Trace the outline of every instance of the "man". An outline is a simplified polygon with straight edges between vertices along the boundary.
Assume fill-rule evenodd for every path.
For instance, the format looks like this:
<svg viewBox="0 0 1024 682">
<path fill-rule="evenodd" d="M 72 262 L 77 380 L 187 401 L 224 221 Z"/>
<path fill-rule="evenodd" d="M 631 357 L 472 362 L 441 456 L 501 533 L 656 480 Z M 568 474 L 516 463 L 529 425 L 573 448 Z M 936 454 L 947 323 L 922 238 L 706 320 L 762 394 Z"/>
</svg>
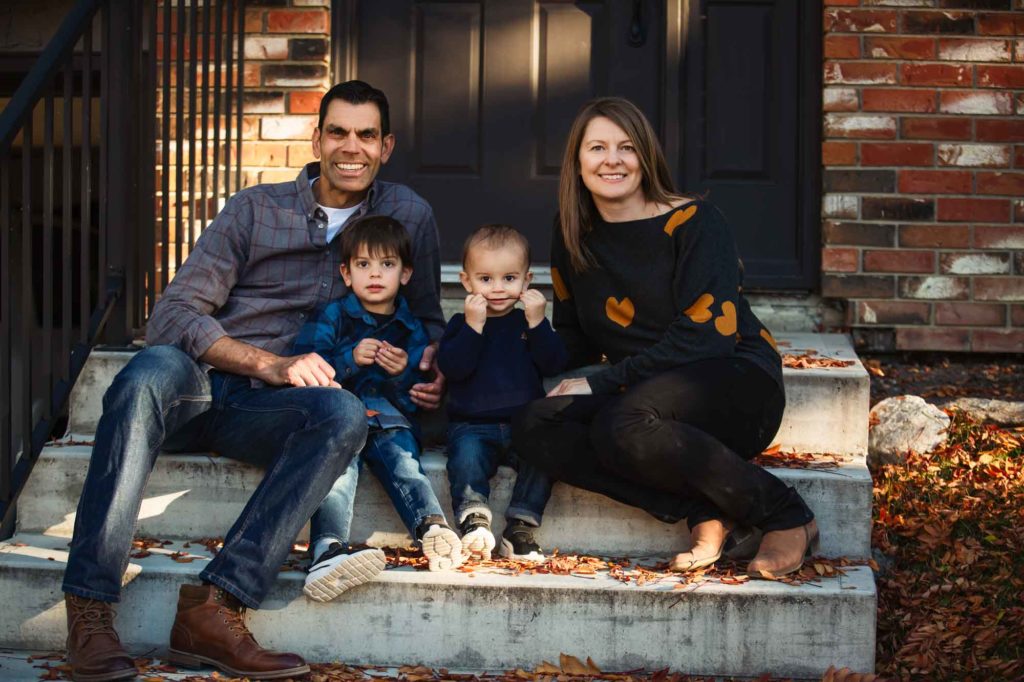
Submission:
<svg viewBox="0 0 1024 682">
<path fill-rule="evenodd" d="M 262 649 L 243 622 L 245 608 L 257 608 L 272 586 L 294 538 L 366 440 L 364 405 L 335 381 L 333 368 L 319 355 L 284 356 L 305 319 L 322 304 L 344 294 L 335 238 L 347 221 L 366 214 L 391 215 L 404 225 L 413 241 L 414 276 L 405 290 L 410 307 L 435 342 L 442 334 L 438 234 L 430 206 L 407 187 L 375 180 L 394 147 L 386 96 L 363 82 L 352 81 L 335 86 L 324 96 L 312 142 L 314 157 L 294 182 L 253 187 L 237 193 L 203 233 L 189 257 L 155 307 L 147 328 L 148 349 L 139 352 L 114 380 L 107 394 L 79 507 L 64 582 L 68 620 L 68 656 L 74 679 L 96 682 L 131 678 L 136 670 L 114 631 L 111 602 L 117 601 L 145 484 L 159 451 L 210 451 L 265 467 L 267 473 L 226 536 L 223 548 L 201 573 L 202 586 L 182 585 L 171 638 L 170 659 L 184 665 L 211 664 L 232 676 L 264 679 L 302 675 L 310 670 L 300 656 Z M 415 384 L 409 394 L 420 407 L 437 408 L 444 384 L 439 374 L 433 383 Z M 431 368 L 437 344 L 425 351 L 422 370 Z"/>
</svg>

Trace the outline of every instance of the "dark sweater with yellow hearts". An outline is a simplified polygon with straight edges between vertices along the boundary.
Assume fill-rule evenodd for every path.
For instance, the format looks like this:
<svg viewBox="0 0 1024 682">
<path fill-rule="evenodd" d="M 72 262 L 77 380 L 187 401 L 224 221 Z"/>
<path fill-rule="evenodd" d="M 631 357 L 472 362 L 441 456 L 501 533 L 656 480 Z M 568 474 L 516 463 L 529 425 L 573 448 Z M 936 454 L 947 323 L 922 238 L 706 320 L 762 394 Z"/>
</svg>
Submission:
<svg viewBox="0 0 1024 682">
<path fill-rule="evenodd" d="M 605 356 L 612 365 L 587 378 L 594 393 L 612 393 L 676 367 L 705 359 L 739 357 L 749 360 L 782 384 L 781 359 L 771 334 L 755 316 L 742 292 L 742 268 L 728 224 L 716 207 L 704 201 L 697 201 L 652 218 L 611 224 L 598 219 L 583 240 L 598 265 L 581 272 L 574 272 L 559 229 L 554 230 L 551 261 L 554 290 L 554 326 L 569 350 L 571 367 L 595 363 Z"/>
</svg>

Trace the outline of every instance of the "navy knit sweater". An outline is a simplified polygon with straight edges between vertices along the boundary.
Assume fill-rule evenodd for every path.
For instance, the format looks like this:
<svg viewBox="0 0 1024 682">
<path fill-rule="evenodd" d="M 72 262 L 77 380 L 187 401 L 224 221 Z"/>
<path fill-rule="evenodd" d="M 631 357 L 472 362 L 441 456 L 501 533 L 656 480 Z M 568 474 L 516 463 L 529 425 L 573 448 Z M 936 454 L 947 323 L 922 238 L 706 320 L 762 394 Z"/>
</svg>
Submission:
<svg viewBox="0 0 1024 682">
<path fill-rule="evenodd" d="M 710 203 L 697 201 L 652 218 L 614 223 L 597 220 L 583 240 L 598 264 L 579 274 L 573 270 L 559 229 L 555 229 L 552 248 L 552 278 L 555 292 L 554 325 L 569 349 L 571 366 L 596 363 L 605 355 L 612 365 L 587 378 L 593 393 L 611 393 L 687 363 L 711 358 L 744 357 L 762 369 L 782 385 L 781 359 L 771 335 L 754 314 L 742 292 L 742 268 L 728 224 L 720 212 Z"/>
<path fill-rule="evenodd" d="M 555 375 L 564 369 L 567 359 L 565 347 L 546 319 L 534 328 L 529 330 L 523 310 L 515 309 L 505 315 L 487 318 L 482 335 L 467 325 L 463 313 L 454 314 L 449 321 L 440 342 L 438 365 L 446 380 L 448 388 L 448 411 L 450 419 L 457 421 L 501 421 L 509 419 L 523 405 L 544 395 L 542 377 Z"/>
</svg>

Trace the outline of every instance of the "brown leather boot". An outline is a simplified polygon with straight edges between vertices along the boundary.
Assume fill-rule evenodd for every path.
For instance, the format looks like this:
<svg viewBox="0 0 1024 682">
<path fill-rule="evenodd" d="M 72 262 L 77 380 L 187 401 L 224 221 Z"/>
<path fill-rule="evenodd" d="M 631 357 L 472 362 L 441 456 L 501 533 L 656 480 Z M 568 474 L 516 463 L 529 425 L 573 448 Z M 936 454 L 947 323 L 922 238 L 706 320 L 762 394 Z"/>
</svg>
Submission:
<svg viewBox="0 0 1024 682">
<path fill-rule="evenodd" d="M 761 578 L 772 579 L 792 573 L 800 569 L 804 560 L 817 550 L 819 542 L 819 535 L 816 523 L 813 519 L 808 524 L 794 528 L 768 532 L 764 534 L 760 548 L 757 554 L 748 566 L 748 575 L 753 578 Z"/>
<path fill-rule="evenodd" d="M 112 604 L 102 601 L 66 594 L 65 599 L 68 626 L 67 647 L 72 679 L 78 682 L 107 682 L 134 678 L 137 674 L 133 658 L 126 653 L 113 626 L 114 612 Z"/>
<path fill-rule="evenodd" d="M 730 532 L 735 524 L 716 519 L 711 519 L 698 524 L 691 529 L 691 549 L 675 556 L 670 565 L 670 571 L 685 572 L 713 565 L 721 556 Z"/>
<path fill-rule="evenodd" d="M 181 585 L 176 616 L 170 637 L 169 660 L 175 664 L 196 669 L 208 664 L 234 677 L 245 677 L 255 680 L 283 678 L 307 674 L 311 669 L 299 655 L 266 650 L 260 646 L 244 623 L 245 607 L 232 595 L 212 585 Z"/>
</svg>

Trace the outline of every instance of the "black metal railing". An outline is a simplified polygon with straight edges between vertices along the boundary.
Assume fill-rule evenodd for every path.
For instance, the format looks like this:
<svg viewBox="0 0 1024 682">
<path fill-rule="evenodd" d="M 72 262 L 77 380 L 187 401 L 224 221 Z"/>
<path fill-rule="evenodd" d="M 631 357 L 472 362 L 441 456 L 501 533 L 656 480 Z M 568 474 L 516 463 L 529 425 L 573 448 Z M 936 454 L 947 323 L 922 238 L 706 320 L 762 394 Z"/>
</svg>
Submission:
<svg viewBox="0 0 1024 682">
<path fill-rule="evenodd" d="M 243 0 L 78 0 L 0 115 L 0 539 L 13 533 L 15 504 L 46 441 L 64 431 L 69 393 L 96 342 L 120 346 L 131 344 L 141 333 L 153 304 L 225 197 L 240 187 L 244 36 Z"/>
</svg>

